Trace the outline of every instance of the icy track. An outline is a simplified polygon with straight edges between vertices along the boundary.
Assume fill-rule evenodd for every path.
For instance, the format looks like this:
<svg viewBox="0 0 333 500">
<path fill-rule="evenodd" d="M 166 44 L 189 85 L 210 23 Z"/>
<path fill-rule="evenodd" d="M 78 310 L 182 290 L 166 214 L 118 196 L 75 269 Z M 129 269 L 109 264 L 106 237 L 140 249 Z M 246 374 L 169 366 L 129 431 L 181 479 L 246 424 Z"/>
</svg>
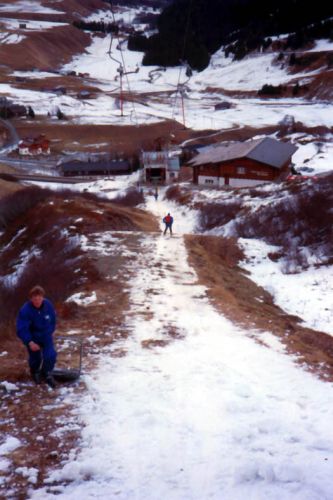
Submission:
<svg viewBox="0 0 333 500">
<path fill-rule="evenodd" d="M 171 237 L 153 234 L 145 236 L 143 253 L 139 258 L 136 277 L 131 283 L 131 314 L 129 318 L 131 334 L 121 345 L 128 352 L 123 358 L 101 357 L 99 368 L 88 377 L 88 392 L 81 403 L 80 411 L 84 425 L 81 451 L 60 469 L 52 472 L 47 481 L 69 484 L 57 487 L 52 495 L 46 488 L 33 492 L 30 498 L 69 500 L 85 499 L 160 500 L 331 500 L 333 490 L 333 439 L 331 415 L 333 404 L 333 387 L 306 372 L 287 355 L 277 340 L 271 338 L 271 347 L 260 345 L 214 310 L 206 298 L 205 289 L 196 283 L 196 275 L 189 266 L 181 232 L 191 230 L 185 216 L 179 213 L 175 217 L 175 235 Z M 143 340 L 172 340 L 166 347 L 142 348 Z M 169 208 L 162 202 L 150 201 L 147 207 L 161 216 Z M 177 331 L 181 338 L 170 338 L 167 331 Z M 272 337 L 267 331 L 265 339 Z"/>
</svg>

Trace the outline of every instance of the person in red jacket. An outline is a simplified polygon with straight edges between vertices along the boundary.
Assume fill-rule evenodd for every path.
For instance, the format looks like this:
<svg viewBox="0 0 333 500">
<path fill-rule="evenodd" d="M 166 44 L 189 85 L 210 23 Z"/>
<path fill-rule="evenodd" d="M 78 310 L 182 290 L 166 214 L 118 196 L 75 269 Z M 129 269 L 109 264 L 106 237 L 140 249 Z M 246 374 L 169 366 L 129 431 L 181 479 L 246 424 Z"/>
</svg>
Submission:
<svg viewBox="0 0 333 500">
<path fill-rule="evenodd" d="M 172 217 L 169 212 L 163 219 L 163 223 L 165 224 L 164 236 L 166 233 L 168 228 L 172 236 L 172 231 L 173 217 Z"/>
</svg>

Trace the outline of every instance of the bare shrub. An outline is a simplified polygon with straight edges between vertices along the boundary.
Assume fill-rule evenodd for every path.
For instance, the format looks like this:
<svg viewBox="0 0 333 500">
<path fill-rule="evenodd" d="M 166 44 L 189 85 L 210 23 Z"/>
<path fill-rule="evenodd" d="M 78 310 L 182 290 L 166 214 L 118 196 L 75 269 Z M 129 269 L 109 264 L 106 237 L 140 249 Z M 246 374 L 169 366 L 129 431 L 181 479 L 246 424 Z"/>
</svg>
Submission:
<svg viewBox="0 0 333 500">
<path fill-rule="evenodd" d="M 235 227 L 237 235 L 246 238 L 260 238 L 268 243 L 280 246 L 285 257 L 285 269 L 289 272 L 293 270 L 308 267 L 308 253 L 302 253 L 301 248 L 307 248 L 314 255 L 318 256 L 322 262 L 327 262 L 332 258 L 333 252 L 332 227 L 333 225 L 331 177 L 327 176 L 317 183 L 305 188 L 304 182 L 291 190 L 293 195 L 288 198 L 260 208 L 246 217 L 236 220 Z"/>
<path fill-rule="evenodd" d="M 79 248 L 65 238 L 60 236 L 59 232 L 51 236 L 47 250 L 38 255 L 32 256 L 22 273 L 17 280 L 14 279 L 0 280 L 0 307 L 1 311 L 0 324 L 1 327 L 13 320 L 22 304 L 27 300 L 28 292 L 37 283 L 47 290 L 47 295 L 51 300 L 56 301 L 66 298 L 82 281 L 82 277 L 76 272 L 80 267 L 81 260 Z"/>
<path fill-rule="evenodd" d="M 68 211 L 63 209 L 60 203 L 58 207 L 51 203 L 39 203 L 51 195 L 53 200 L 58 197 L 62 198 L 67 197 L 66 193 L 59 194 L 48 190 L 29 188 L 25 192 L 23 200 L 16 196 L 10 197 L 4 205 L 5 211 L 3 222 L 5 226 L 5 231 L 1 238 L 3 248 L 1 254 L 1 265 L 0 292 L 0 326 L 1 336 L 12 334 L 15 330 L 15 318 L 20 307 L 27 299 L 29 289 L 37 283 L 44 287 L 47 292 L 47 296 L 54 302 L 62 302 L 86 280 L 96 281 L 99 277 L 98 272 L 88 257 L 84 255 L 76 238 L 70 238 L 65 230 L 68 226 L 72 216 Z"/>
<path fill-rule="evenodd" d="M 0 179 L 1 179 L 8 182 L 15 182 L 15 183 L 19 182 L 17 178 L 13 175 L 6 173 L 0 173 Z"/>
<path fill-rule="evenodd" d="M 210 230 L 216 227 L 222 226 L 226 224 L 231 220 L 236 219 L 242 207 L 241 201 L 236 201 L 221 203 L 210 203 L 203 205 L 200 211 L 199 226 L 201 231 Z"/>
<path fill-rule="evenodd" d="M 42 189 L 38 187 L 29 187 L 10 194 L 0 200 L 0 228 L 5 228 L 15 219 L 42 201 L 48 198 L 53 191 L 46 189 Z"/>
<path fill-rule="evenodd" d="M 246 194 L 248 194 L 251 198 L 255 198 L 264 199 L 271 197 L 271 192 L 267 190 L 263 190 L 258 188 L 250 188 L 246 190 L 244 190 Z"/>
<path fill-rule="evenodd" d="M 122 206 L 131 207 L 135 207 L 139 205 L 144 203 L 145 200 L 143 192 L 142 192 L 136 188 L 129 188 L 124 195 L 121 195 L 111 200 L 111 202 Z"/>
<path fill-rule="evenodd" d="M 186 240 L 194 242 L 203 251 L 210 256 L 210 261 L 213 266 L 221 261 L 229 267 L 234 267 L 238 265 L 240 261 L 244 259 L 245 256 L 243 251 L 237 244 L 237 238 L 229 238 L 218 236 L 194 235 L 196 236 L 188 236 Z"/>
<path fill-rule="evenodd" d="M 192 199 L 192 194 L 190 190 L 186 190 L 184 187 L 182 188 L 178 185 L 173 185 L 169 187 L 168 188 L 165 193 L 165 198 L 170 201 L 174 201 L 179 204 L 182 205 L 188 205 L 191 203 Z"/>
<path fill-rule="evenodd" d="M 61 236 L 60 231 L 53 231 L 53 234 L 44 236 L 44 241 L 41 241 L 42 253 L 34 256 L 29 260 L 18 280 L 2 279 L 0 282 L 0 311 L 1 309 L 0 326 L 1 330 L 8 330 L 8 324 L 13 327 L 15 319 L 19 309 L 27 299 L 28 291 L 37 283 L 41 285 L 46 291 L 49 298 L 55 302 L 62 301 L 68 297 L 93 271 L 94 279 L 98 279 L 97 271 L 83 255 L 78 245 L 75 241 L 68 241 L 67 238 Z"/>
</svg>

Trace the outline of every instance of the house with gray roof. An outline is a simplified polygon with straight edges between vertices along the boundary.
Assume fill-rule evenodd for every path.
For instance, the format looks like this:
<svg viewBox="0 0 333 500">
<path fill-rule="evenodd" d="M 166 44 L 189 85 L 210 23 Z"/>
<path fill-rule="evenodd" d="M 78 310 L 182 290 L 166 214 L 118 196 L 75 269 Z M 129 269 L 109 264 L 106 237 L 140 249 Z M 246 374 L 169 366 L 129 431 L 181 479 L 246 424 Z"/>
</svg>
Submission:
<svg viewBox="0 0 333 500">
<path fill-rule="evenodd" d="M 297 148 L 290 143 L 283 142 L 267 137 L 259 139 L 243 142 L 239 142 L 223 144 L 223 143 L 206 148 L 191 160 L 187 164 L 193 168 L 193 181 L 197 184 L 214 186 L 219 187 L 225 186 L 236 187 L 241 187 L 252 186 L 282 179 L 290 173 L 291 164 L 291 159 Z"/>
</svg>

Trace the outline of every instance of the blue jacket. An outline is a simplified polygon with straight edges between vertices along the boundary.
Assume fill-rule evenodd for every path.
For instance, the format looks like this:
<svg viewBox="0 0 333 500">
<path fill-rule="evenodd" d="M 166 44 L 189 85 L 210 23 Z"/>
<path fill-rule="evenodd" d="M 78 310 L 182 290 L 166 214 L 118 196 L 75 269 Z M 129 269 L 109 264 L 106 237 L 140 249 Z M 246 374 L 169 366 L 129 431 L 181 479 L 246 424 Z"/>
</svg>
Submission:
<svg viewBox="0 0 333 500">
<path fill-rule="evenodd" d="M 43 346 L 51 341 L 52 343 L 52 335 L 55 329 L 56 321 L 56 316 L 54 308 L 50 301 L 44 298 L 42 305 L 39 309 L 35 308 L 31 302 L 31 301 L 26 302 L 19 311 L 16 324 L 16 331 L 18 336 L 26 346 L 31 340 Z"/>
</svg>

